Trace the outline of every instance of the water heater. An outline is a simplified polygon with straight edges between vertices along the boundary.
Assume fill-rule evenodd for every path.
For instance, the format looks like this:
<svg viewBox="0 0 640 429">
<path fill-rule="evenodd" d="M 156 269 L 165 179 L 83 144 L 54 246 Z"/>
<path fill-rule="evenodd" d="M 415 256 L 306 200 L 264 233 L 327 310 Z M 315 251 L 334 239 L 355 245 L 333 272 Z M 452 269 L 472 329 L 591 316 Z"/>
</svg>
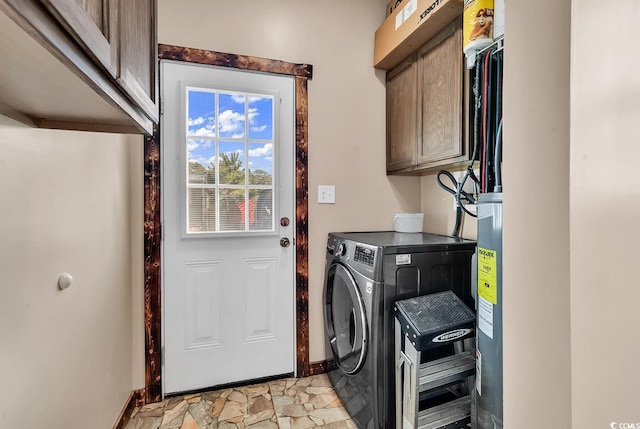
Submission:
<svg viewBox="0 0 640 429">
<path fill-rule="evenodd" d="M 476 386 L 473 417 L 475 423 L 474 427 L 480 429 L 503 429 L 503 372 L 502 285 L 502 193 L 486 193 L 479 196 L 478 205 L 477 264 L 477 319 Z"/>
</svg>

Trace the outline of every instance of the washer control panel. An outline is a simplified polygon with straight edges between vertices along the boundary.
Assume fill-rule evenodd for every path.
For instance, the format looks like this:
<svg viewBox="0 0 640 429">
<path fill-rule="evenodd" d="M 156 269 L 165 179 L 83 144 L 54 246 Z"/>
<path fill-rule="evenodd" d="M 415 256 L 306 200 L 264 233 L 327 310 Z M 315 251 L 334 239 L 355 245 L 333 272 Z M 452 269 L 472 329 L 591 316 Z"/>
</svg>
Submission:
<svg viewBox="0 0 640 429">
<path fill-rule="evenodd" d="M 354 257 L 354 261 L 359 262 L 372 267 L 374 265 L 375 257 L 375 249 L 358 245 L 356 244 Z"/>
</svg>

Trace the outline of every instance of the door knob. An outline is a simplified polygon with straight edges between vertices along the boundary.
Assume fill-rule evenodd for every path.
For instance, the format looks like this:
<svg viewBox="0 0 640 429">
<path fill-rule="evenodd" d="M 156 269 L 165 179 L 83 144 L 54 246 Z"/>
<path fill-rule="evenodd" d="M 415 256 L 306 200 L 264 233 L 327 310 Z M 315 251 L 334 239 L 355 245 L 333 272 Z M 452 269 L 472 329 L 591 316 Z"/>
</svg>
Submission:
<svg viewBox="0 0 640 429">
<path fill-rule="evenodd" d="M 290 243 L 290 240 L 288 238 L 284 237 L 280 239 L 280 243 L 281 247 L 289 247 Z"/>
</svg>

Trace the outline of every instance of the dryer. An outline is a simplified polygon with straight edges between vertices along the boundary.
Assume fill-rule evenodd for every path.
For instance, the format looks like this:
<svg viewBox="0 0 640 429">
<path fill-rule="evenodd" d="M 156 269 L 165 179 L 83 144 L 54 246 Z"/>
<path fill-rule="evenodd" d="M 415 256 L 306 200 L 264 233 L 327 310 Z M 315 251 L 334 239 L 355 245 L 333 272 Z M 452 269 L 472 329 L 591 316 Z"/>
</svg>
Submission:
<svg viewBox="0 0 640 429">
<path fill-rule="evenodd" d="M 329 233 L 327 246 L 324 291 L 323 295 L 325 328 L 330 365 L 329 377 L 337 393 L 354 421 L 359 428 L 375 429 L 392 427 L 395 423 L 394 347 L 392 306 L 395 301 L 425 294 L 453 290 L 470 308 L 474 308 L 471 292 L 471 258 L 475 250 L 476 241 L 427 233 L 365 232 Z"/>
</svg>

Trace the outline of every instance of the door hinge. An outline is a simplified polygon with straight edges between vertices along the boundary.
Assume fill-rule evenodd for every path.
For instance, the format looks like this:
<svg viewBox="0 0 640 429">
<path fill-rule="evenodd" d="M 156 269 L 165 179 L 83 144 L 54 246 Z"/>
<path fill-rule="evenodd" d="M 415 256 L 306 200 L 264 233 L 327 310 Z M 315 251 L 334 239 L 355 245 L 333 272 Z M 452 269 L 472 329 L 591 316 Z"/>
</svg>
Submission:
<svg viewBox="0 0 640 429">
<path fill-rule="evenodd" d="M 163 115 L 164 111 L 164 97 L 161 95 L 159 98 L 160 103 L 159 104 L 159 114 L 162 115 Z"/>
<path fill-rule="evenodd" d="M 164 222 L 161 222 L 160 227 L 160 234 L 161 240 L 162 242 L 165 238 L 165 233 Z"/>
<path fill-rule="evenodd" d="M 165 348 L 163 345 L 161 348 L 161 365 L 164 365 L 165 359 Z"/>
</svg>

